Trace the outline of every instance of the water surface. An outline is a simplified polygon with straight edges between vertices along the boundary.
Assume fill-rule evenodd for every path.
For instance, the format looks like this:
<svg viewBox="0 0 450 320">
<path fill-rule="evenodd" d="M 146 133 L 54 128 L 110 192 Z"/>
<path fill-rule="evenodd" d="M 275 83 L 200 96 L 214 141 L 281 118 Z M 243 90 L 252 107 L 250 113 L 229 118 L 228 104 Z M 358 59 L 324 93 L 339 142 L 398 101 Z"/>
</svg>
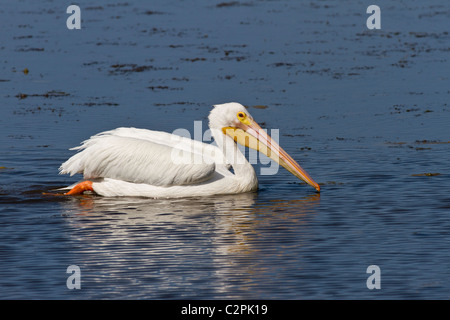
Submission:
<svg viewBox="0 0 450 320">
<path fill-rule="evenodd" d="M 78 1 L 83 17 L 81 30 L 66 29 L 66 7 L 58 2 L 9 1 L 1 5 L 0 64 L 0 299 L 378 299 L 448 299 L 450 295 L 450 214 L 449 55 L 449 5 L 439 1 L 411 1 L 405 2 L 377 1 L 382 10 L 382 30 L 366 29 L 367 4 L 362 1 L 291 2 L 285 1 L 202 2 L 156 1 L 147 4 L 122 1 Z M 104 198 L 90 195 L 70 198 L 41 194 L 75 182 L 81 177 L 58 176 L 58 166 L 74 153 L 68 149 L 99 132 L 124 125 L 171 132 L 182 127 L 194 133 L 194 121 L 203 121 L 203 130 L 207 130 L 207 116 L 212 104 L 240 101 L 263 127 L 280 130 L 280 144 L 323 188 L 320 195 L 281 168 L 276 176 L 259 175 L 260 189 L 254 193 L 216 197 L 170 200 L 135 198 Z M 379 265 L 381 272 L 381 290 L 369 290 L 366 285 L 368 265 Z M 69 290 L 66 285 L 68 265 L 78 265 L 81 270 L 81 290 Z"/>
</svg>

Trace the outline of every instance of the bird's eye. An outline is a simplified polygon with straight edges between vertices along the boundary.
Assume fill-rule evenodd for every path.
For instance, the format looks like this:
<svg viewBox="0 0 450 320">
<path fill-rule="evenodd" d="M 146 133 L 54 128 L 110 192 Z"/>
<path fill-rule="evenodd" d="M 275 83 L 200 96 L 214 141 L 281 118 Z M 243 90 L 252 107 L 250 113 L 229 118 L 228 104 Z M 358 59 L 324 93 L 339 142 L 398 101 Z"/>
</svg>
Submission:
<svg viewBox="0 0 450 320">
<path fill-rule="evenodd" d="M 246 116 L 245 115 L 243 112 L 238 112 L 237 116 L 242 119 Z"/>
</svg>

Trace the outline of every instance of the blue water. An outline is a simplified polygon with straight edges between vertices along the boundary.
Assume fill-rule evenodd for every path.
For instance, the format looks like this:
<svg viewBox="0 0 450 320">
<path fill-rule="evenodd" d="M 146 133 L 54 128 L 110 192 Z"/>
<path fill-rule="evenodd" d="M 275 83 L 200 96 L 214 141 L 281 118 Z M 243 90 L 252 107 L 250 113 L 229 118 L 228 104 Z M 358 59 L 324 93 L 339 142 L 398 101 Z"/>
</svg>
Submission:
<svg viewBox="0 0 450 320">
<path fill-rule="evenodd" d="M 0 7 L 0 151 L 0 299 L 450 299 L 450 191 L 449 32 L 450 5 L 442 1 L 377 2 L 382 11 L 382 30 L 367 30 L 367 3 L 360 1 L 244 1 L 240 2 L 156 1 L 147 4 L 122 1 L 78 1 L 82 18 L 81 30 L 66 29 L 66 3 L 26 1 L 4 1 Z M 195 121 L 203 120 L 203 130 L 207 129 L 206 117 L 212 105 L 231 101 L 241 102 L 264 128 L 279 129 L 281 146 L 323 187 L 320 195 L 283 169 L 273 176 L 259 175 L 260 189 L 254 193 L 191 199 L 163 200 L 88 196 L 68 198 L 43 195 L 59 187 L 74 183 L 81 177 L 58 176 L 58 166 L 74 153 L 68 149 L 99 132 L 124 125 L 171 132 L 181 127 L 193 132 Z M 81 270 L 81 289 L 68 290 L 66 268 L 76 264 Z M 381 289 L 369 290 L 366 283 L 368 265 L 379 265 Z"/>
</svg>

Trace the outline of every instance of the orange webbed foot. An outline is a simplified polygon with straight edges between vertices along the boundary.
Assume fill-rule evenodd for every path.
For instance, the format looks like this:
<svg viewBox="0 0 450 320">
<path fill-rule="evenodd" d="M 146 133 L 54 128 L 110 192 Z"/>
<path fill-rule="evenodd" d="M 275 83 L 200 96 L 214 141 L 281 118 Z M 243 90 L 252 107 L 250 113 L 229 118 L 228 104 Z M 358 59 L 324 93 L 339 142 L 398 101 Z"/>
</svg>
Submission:
<svg viewBox="0 0 450 320">
<path fill-rule="evenodd" d="M 69 192 L 65 193 L 65 195 L 79 195 L 83 193 L 85 191 L 94 191 L 92 185 L 93 184 L 92 181 L 87 180 L 82 182 L 81 182 L 74 186 Z"/>
</svg>

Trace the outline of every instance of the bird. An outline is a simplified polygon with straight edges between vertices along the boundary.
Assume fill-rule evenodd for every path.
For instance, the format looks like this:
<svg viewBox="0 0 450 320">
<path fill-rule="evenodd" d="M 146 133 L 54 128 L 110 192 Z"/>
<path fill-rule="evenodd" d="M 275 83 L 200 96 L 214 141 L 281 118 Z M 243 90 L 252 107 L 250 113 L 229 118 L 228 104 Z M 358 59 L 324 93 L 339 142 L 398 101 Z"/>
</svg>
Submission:
<svg viewBox="0 0 450 320">
<path fill-rule="evenodd" d="M 242 104 L 234 102 L 214 105 L 208 117 L 210 130 L 216 144 L 210 144 L 166 132 L 128 127 L 121 127 L 96 134 L 70 150 L 78 151 L 60 166 L 59 173 L 72 176 L 79 173 L 83 174 L 83 180 L 62 189 L 70 190 L 63 195 L 80 195 L 88 191 L 106 197 L 128 196 L 135 197 L 164 198 L 199 197 L 223 194 L 236 194 L 255 191 L 258 189 L 258 180 L 255 170 L 238 147 L 237 143 L 259 151 L 320 192 L 320 187 L 297 162 L 290 157 L 255 121 L 246 108 Z"/>
</svg>

